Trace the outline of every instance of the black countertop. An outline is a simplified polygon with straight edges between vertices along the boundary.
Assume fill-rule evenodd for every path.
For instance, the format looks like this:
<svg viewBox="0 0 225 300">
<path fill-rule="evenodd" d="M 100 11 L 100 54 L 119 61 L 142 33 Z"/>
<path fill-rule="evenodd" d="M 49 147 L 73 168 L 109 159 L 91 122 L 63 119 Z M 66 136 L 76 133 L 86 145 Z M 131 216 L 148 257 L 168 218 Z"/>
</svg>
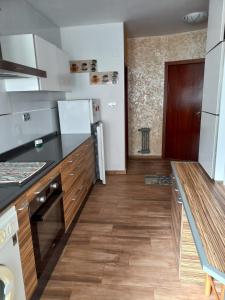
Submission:
<svg viewBox="0 0 225 300">
<path fill-rule="evenodd" d="M 52 163 L 50 164 L 39 173 L 33 177 L 33 178 L 23 185 L 0 185 L 0 211 L 4 210 L 8 206 L 40 179 L 63 160 L 72 152 L 88 139 L 91 136 L 88 134 L 64 134 L 62 135 L 57 135 L 51 138 L 43 144 L 44 145 L 40 148 L 29 147 L 28 149 L 24 149 L 24 151 L 20 151 L 18 155 L 14 155 L 9 161 L 24 162 L 30 162 L 51 161 Z"/>
</svg>

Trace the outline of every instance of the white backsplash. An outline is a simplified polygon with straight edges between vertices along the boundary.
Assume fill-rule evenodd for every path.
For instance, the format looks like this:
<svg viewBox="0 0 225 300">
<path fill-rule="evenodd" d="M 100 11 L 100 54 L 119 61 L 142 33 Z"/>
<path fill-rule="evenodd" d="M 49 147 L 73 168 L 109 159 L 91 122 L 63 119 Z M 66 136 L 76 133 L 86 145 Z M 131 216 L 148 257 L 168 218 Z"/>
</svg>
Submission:
<svg viewBox="0 0 225 300">
<path fill-rule="evenodd" d="M 61 100 L 65 98 L 64 93 L 54 92 L 36 92 L 14 93 L 4 93 L 4 83 L 2 80 L 0 83 L 0 153 L 4 153 L 4 152 L 42 136 L 59 130 L 57 106 L 57 100 Z M 23 113 L 30 113 L 30 120 L 25 122 L 23 119 Z"/>
</svg>

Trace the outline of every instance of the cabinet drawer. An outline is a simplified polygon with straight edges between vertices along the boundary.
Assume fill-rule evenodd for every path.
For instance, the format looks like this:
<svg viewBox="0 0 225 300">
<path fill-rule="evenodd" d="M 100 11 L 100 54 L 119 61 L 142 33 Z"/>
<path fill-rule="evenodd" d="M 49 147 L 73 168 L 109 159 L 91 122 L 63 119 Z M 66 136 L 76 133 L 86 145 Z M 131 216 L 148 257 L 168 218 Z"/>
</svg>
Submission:
<svg viewBox="0 0 225 300">
<path fill-rule="evenodd" d="M 69 168 L 68 168 L 62 171 L 61 174 L 62 180 L 63 190 L 66 194 L 68 192 L 74 183 L 82 173 L 84 170 L 82 162 L 72 164 Z"/>
<path fill-rule="evenodd" d="M 65 225 L 66 231 L 72 222 L 75 216 L 77 211 L 86 195 L 85 186 L 85 178 L 84 174 L 81 174 L 77 180 L 76 180 L 71 189 L 64 197 L 63 204 L 64 202 L 64 209 Z"/>
</svg>

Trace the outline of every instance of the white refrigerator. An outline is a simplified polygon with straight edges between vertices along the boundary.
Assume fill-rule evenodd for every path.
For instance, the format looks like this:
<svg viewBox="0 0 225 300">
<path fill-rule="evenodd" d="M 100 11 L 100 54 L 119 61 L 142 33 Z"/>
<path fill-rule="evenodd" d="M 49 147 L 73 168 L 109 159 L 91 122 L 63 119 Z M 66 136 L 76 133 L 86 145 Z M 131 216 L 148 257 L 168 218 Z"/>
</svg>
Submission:
<svg viewBox="0 0 225 300">
<path fill-rule="evenodd" d="M 104 145 L 104 141 L 103 124 L 101 120 L 101 113 L 100 100 L 96 99 L 76 99 L 74 100 L 58 101 L 58 108 L 59 114 L 60 128 L 61 134 L 92 134 L 95 142 L 96 166 L 96 175 L 97 179 L 101 180 L 103 184 L 106 184 L 105 165 Z"/>
<path fill-rule="evenodd" d="M 199 162 L 211 178 L 217 181 L 224 181 L 225 159 L 225 49 L 224 32 L 225 10 L 224 1 L 210 1 L 207 41 L 207 52 L 205 60 L 205 68 L 203 92 L 202 110 L 201 119 L 200 145 L 199 150 Z"/>
</svg>

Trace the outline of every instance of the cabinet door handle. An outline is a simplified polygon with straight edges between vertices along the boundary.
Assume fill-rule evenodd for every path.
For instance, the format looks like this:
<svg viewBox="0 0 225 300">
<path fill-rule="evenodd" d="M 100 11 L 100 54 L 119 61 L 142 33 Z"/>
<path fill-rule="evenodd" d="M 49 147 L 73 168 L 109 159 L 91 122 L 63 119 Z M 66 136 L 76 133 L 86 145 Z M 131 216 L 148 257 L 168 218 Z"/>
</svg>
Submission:
<svg viewBox="0 0 225 300">
<path fill-rule="evenodd" d="M 73 163 L 73 160 L 69 160 L 68 163 Z"/>
<path fill-rule="evenodd" d="M 27 200 L 26 202 L 24 202 L 18 209 L 17 207 L 17 211 L 23 211 L 23 210 L 28 208 L 29 206 L 29 204 Z"/>
<path fill-rule="evenodd" d="M 73 173 L 68 174 L 71 176 L 75 176 L 75 174 Z"/>
</svg>

